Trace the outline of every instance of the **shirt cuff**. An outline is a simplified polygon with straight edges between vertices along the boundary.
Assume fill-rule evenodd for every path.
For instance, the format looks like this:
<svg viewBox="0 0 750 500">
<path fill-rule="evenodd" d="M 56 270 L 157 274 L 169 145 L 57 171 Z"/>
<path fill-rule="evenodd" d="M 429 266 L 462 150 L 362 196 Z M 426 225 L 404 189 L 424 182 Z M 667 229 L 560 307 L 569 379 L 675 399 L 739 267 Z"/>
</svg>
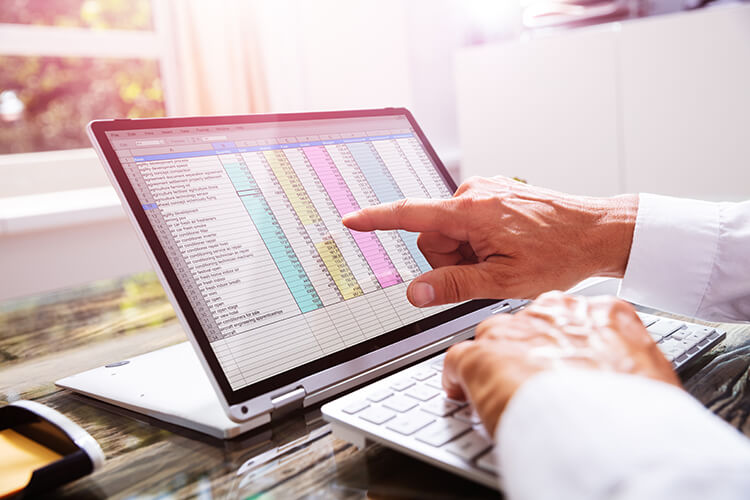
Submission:
<svg viewBox="0 0 750 500">
<path fill-rule="evenodd" d="M 631 302 L 642 304 L 654 308 L 695 317 L 706 292 L 717 252 L 720 228 L 719 205 L 715 203 L 642 193 L 639 197 L 639 206 L 629 259 L 619 292 L 619 296 Z"/>
<path fill-rule="evenodd" d="M 707 410 L 684 391 L 676 387 L 639 376 L 589 370 L 569 370 L 543 373 L 524 383 L 509 402 L 496 431 L 496 450 L 503 488 L 510 499 L 555 498 L 561 499 L 642 498 L 674 497 L 699 498 L 694 495 L 733 476 L 750 478 L 746 473 L 750 464 L 750 443 L 733 428 Z M 750 483 L 745 479 L 743 484 L 727 484 L 731 488 L 746 488 Z"/>
</svg>

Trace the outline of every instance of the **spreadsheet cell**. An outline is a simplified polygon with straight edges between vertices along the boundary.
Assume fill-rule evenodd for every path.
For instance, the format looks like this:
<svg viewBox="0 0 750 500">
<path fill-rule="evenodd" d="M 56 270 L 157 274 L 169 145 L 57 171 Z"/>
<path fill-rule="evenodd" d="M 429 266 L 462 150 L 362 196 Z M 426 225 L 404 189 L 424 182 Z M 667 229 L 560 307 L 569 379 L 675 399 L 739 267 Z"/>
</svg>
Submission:
<svg viewBox="0 0 750 500">
<path fill-rule="evenodd" d="M 176 153 L 156 148 L 152 152 L 133 154 L 126 149 L 117 152 L 129 162 L 126 170 L 206 332 L 209 342 L 233 389 L 237 389 L 440 312 L 447 307 L 420 309 L 409 304 L 404 294 L 410 280 L 431 269 L 416 245 L 417 234 L 404 231 L 354 232 L 342 226 L 341 217 L 362 208 L 407 197 L 449 197 L 452 193 L 407 122 L 390 133 L 385 126 L 366 132 L 263 139 L 235 137 L 219 142 L 202 142 L 208 132 L 195 133 L 196 150 Z"/>
<path fill-rule="evenodd" d="M 408 173 L 408 175 L 398 175 L 394 176 L 394 180 L 400 191 L 404 197 L 408 197 L 425 198 L 430 197 L 428 192 L 422 181 L 416 174 L 403 152 L 395 140 L 383 140 L 381 141 L 373 141 L 373 147 L 386 165 L 388 165 L 389 170 Z"/>
</svg>

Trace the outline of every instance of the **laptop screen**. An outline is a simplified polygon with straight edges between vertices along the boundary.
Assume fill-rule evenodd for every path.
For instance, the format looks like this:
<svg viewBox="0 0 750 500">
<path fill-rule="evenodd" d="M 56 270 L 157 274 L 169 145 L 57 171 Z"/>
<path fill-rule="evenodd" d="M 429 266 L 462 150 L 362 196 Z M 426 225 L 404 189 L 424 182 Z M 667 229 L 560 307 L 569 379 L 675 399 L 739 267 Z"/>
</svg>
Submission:
<svg viewBox="0 0 750 500">
<path fill-rule="evenodd" d="M 435 315 L 449 307 L 415 308 L 405 299 L 407 283 L 431 267 L 417 247 L 417 234 L 401 231 L 364 233 L 347 230 L 341 223 L 342 216 L 360 208 L 407 197 L 450 198 L 454 188 L 443 167 L 438 166 L 411 122 L 404 114 L 263 122 L 109 130 L 105 133 L 138 200 L 139 208 L 152 227 L 232 391 L 236 391 L 361 344 Z"/>
</svg>

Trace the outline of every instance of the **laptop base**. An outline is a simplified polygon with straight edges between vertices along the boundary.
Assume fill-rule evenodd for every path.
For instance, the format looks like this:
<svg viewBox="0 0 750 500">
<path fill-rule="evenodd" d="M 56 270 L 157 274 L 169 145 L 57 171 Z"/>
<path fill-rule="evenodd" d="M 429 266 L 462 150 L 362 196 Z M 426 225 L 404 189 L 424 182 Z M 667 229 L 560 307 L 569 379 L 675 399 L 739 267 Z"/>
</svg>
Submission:
<svg viewBox="0 0 750 500">
<path fill-rule="evenodd" d="M 187 341 L 123 361 L 83 372 L 55 381 L 57 385 L 105 402 L 173 424 L 184 427 L 221 439 L 229 439 L 269 422 L 271 417 L 266 413 L 241 424 L 228 418 L 193 349 Z"/>
</svg>

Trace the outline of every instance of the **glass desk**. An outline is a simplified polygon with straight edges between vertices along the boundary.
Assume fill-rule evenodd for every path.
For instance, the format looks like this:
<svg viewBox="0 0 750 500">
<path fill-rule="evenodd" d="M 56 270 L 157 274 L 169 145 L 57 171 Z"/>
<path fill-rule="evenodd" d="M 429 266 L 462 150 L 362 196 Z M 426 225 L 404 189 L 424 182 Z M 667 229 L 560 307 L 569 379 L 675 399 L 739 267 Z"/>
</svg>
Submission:
<svg viewBox="0 0 750 500">
<path fill-rule="evenodd" d="M 332 436 L 317 407 L 226 442 L 165 423 L 55 387 L 56 379 L 186 340 L 159 283 L 152 274 L 143 274 L 0 304 L 0 405 L 20 398 L 35 400 L 57 409 L 91 433 L 101 445 L 107 458 L 105 466 L 94 474 L 59 489 L 54 495 L 61 497 L 92 498 L 161 497 L 238 498 L 499 498 L 496 492 L 375 444 L 361 450 Z M 728 333 L 727 339 L 701 358 L 683 377 L 685 388 L 708 407 L 750 437 L 750 379 L 750 324 L 721 324 Z"/>
</svg>

